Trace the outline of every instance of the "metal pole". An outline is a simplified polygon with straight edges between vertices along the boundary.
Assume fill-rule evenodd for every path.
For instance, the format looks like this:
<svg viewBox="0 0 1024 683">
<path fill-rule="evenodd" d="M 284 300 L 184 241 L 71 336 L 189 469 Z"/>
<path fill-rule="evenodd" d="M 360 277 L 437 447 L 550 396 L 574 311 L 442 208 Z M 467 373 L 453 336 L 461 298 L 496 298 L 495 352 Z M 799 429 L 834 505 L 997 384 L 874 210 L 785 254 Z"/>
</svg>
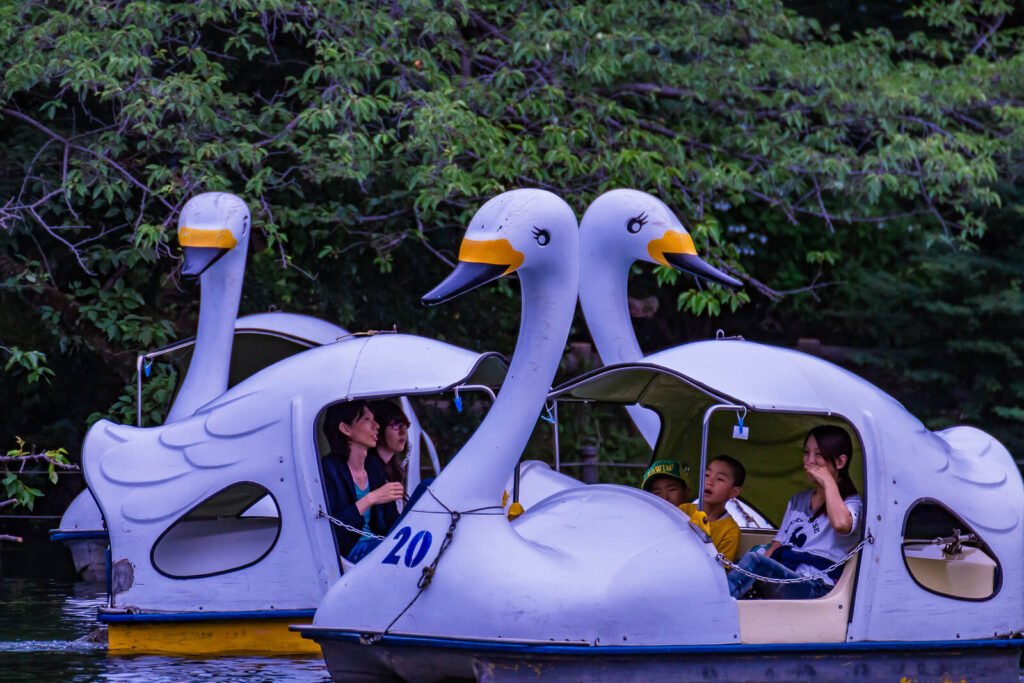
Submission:
<svg viewBox="0 0 1024 683">
<path fill-rule="evenodd" d="M 520 471 L 521 461 L 517 463 L 514 472 L 512 503 L 517 503 L 519 500 L 520 476 Z"/>
<path fill-rule="evenodd" d="M 137 356 L 136 368 L 137 372 L 137 426 L 142 428 L 142 377 L 143 355 L 141 354 Z"/>
<path fill-rule="evenodd" d="M 560 452 L 558 422 L 558 414 L 557 401 L 553 401 L 552 405 L 553 433 L 555 471 L 560 473 Z"/>
<path fill-rule="evenodd" d="M 741 411 L 746 412 L 747 408 L 744 406 L 732 404 L 717 404 L 709 407 L 704 414 L 702 426 L 701 456 L 700 467 L 697 476 L 703 478 L 707 465 L 707 450 L 710 421 L 713 413 L 723 410 L 732 410 L 737 412 Z M 704 487 L 700 485 L 699 489 L 698 506 L 698 510 L 704 511 Z"/>
<path fill-rule="evenodd" d="M 586 484 L 596 484 L 598 480 L 597 454 L 598 450 L 596 445 L 585 445 L 580 448 L 580 452 L 582 463 L 581 480 Z"/>
</svg>

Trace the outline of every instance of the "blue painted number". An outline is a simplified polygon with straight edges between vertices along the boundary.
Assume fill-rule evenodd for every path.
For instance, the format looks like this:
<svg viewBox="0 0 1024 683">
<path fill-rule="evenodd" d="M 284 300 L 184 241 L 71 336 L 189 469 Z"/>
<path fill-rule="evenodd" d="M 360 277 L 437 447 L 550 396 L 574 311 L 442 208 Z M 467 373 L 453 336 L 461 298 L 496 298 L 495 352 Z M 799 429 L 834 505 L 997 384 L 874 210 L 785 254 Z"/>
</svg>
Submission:
<svg viewBox="0 0 1024 683">
<path fill-rule="evenodd" d="M 411 529 L 408 527 L 403 527 L 398 532 L 395 538 L 398 542 L 388 555 L 382 560 L 382 564 L 391 564 L 398 565 L 400 557 L 398 552 L 408 540 L 411 534 Z"/>
<path fill-rule="evenodd" d="M 414 535 L 405 553 L 404 562 L 406 566 L 412 568 L 419 564 L 424 558 L 430 547 L 432 541 L 432 537 L 429 531 L 423 530 Z"/>
<path fill-rule="evenodd" d="M 402 527 L 395 535 L 396 544 L 383 560 L 381 564 L 391 564 L 398 565 L 401 558 L 406 567 L 413 568 L 422 562 L 429 550 L 432 543 L 432 534 L 427 530 L 420 531 L 413 535 L 410 527 Z M 401 550 L 408 541 L 409 544 L 402 559 Z M 409 542 L 410 536 L 412 536 L 411 542 Z"/>
</svg>

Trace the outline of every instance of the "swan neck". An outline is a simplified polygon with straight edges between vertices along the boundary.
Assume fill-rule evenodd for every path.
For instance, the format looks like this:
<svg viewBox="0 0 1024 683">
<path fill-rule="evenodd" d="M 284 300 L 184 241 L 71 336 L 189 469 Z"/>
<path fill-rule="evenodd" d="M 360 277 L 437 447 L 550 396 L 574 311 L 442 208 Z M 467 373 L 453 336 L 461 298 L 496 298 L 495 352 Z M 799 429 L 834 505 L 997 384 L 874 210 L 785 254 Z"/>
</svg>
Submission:
<svg viewBox="0 0 1024 683">
<path fill-rule="evenodd" d="M 522 454 L 544 408 L 548 392 L 562 356 L 575 310 L 578 276 L 573 267 L 570 279 L 565 273 L 553 274 L 537 283 L 526 274 L 522 278 L 522 301 L 520 330 L 506 379 L 493 406 L 478 429 L 443 472 L 432 487 L 439 500 L 458 500 L 463 509 L 500 505 L 504 488 Z"/>
<path fill-rule="evenodd" d="M 198 326 L 192 358 L 177 396 L 165 422 L 169 423 L 191 416 L 200 408 L 225 392 L 228 387 L 230 362 L 234 335 L 234 327 L 238 312 L 244 275 L 245 243 L 235 247 L 200 277 L 200 309 Z"/>
<path fill-rule="evenodd" d="M 628 279 L 631 263 L 599 258 L 599 253 L 588 254 L 581 265 L 580 302 L 584 317 L 597 351 L 604 365 L 641 360 L 643 354 L 636 337 L 629 311 L 628 292 Z"/>
<path fill-rule="evenodd" d="M 643 356 L 629 312 L 628 289 L 628 278 L 632 261 L 618 256 L 621 252 L 596 245 L 587 244 L 585 232 L 583 238 L 583 259 L 581 264 L 580 301 L 584 317 L 597 351 L 604 365 L 641 361 Z M 638 406 L 626 406 L 630 417 L 650 447 L 654 449 L 660 430 L 660 420 L 654 411 Z"/>
</svg>

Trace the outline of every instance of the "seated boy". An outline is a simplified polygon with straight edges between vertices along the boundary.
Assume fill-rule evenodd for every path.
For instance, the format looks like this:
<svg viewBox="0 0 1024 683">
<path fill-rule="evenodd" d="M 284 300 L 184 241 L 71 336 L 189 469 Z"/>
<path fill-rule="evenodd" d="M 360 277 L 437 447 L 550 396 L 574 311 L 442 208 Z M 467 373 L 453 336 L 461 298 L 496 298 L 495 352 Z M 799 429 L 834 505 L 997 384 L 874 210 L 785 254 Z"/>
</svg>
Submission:
<svg viewBox="0 0 1024 683">
<path fill-rule="evenodd" d="M 745 469 L 739 461 L 727 455 L 719 455 L 710 461 L 705 472 L 704 489 L 704 508 L 710 527 L 712 541 L 718 551 L 730 561 L 735 561 L 738 556 L 738 552 L 741 533 L 738 525 L 726 511 L 726 502 L 740 495 L 745 478 Z M 697 505 L 693 503 L 685 503 L 678 506 L 684 513 L 691 516 L 697 511 Z"/>
<path fill-rule="evenodd" d="M 676 506 L 678 506 L 691 498 L 688 487 L 682 476 L 682 468 L 679 462 L 672 460 L 657 460 L 644 473 L 641 488 L 662 498 Z"/>
</svg>

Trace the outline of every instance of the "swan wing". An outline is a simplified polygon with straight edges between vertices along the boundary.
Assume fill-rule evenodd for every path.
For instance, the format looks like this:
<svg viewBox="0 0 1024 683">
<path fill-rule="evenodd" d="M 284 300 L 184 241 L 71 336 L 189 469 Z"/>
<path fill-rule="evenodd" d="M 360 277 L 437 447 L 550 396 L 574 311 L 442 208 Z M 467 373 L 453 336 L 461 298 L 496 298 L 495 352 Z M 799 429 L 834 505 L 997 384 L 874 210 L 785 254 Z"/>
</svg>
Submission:
<svg viewBox="0 0 1024 683">
<path fill-rule="evenodd" d="M 167 426 L 142 429 L 98 423 L 87 438 L 83 456 L 91 488 L 111 524 L 117 516 L 134 523 L 153 522 L 181 516 L 198 503 L 238 481 L 251 480 L 271 463 L 280 463 L 280 450 L 289 443 L 288 422 L 272 412 L 273 402 L 268 406 L 255 405 L 250 394 L 224 404 L 214 406 L 186 419 Z"/>
</svg>

